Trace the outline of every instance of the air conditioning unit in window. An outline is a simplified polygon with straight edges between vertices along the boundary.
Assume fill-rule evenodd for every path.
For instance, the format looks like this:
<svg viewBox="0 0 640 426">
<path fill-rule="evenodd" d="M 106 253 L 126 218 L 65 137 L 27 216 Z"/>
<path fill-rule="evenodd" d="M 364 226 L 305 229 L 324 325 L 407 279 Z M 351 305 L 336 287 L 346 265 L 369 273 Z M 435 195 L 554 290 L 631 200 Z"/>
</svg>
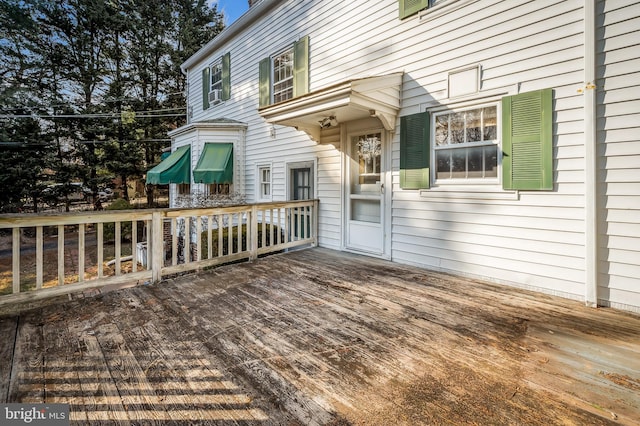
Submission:
<svg viewBox="0 0 640 426">
<path fill-rule="evenodd" d="M 208 99 L 210 103 L 214 105 L 219 103 L 222 102 L 222 96 L 221 89 L 212 89 L 208 94 Z"/>
</svg>

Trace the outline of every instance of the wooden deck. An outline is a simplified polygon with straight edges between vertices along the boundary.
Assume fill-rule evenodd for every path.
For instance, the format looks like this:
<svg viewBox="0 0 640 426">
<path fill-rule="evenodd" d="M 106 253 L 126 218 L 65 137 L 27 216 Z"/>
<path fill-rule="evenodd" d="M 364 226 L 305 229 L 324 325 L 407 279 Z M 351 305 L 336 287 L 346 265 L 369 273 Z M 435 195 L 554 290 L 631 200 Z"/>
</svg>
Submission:
<svg viewBox="0 0 640 426">
<path fill-rule="evenodd" d="M 585 308 L 581 303 L 325 249 L 313 249 L 282 254 L 157 283 L 54 304 L 18 314 L 0 316 L 0 402 L 69 403 L 74 424 L 367 425 L 471 424 L 491 425 L 504 424 L 637 424 L 640 417 L 640 316 L 613 310 Z"/>
</svg>

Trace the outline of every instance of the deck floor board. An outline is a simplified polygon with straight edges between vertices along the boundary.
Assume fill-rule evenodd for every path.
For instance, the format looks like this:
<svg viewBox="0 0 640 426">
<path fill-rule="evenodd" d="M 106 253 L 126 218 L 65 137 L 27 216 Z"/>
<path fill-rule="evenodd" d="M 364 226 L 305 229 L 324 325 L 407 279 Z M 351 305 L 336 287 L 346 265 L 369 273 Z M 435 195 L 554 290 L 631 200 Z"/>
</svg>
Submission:
<svg viewBox="0 0 640 426">
<path fill-rule="evenodd" d="M 505 424 L 576 425 L 640 424 L 640 319 L 639 315 L 608 309 L 589 309 L 579 302 L 327 249 L 311 249 L 266 257 L 250 263 L 228 265 L 200 273 L 175 277 L 154 285 L 121 289 L 94 296 L 46 304 L 34 310 L 6 314 L 0 318 L 0 380 L 0 402 L 69 402 L 73 424 L 335 425 Z"/>
</svg>

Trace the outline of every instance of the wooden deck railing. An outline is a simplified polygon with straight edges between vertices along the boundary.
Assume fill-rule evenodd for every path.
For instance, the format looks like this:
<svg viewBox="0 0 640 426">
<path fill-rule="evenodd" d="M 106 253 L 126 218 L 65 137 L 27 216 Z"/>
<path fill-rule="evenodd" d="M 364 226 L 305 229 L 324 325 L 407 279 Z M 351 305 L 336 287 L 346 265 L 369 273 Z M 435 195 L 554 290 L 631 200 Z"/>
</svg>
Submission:
<svg viewBox="0 0 640 426">
<path fill-rule="evenodd" d="M 21 302 L 118 284 L 159 282 L 163 276 L 212 266 L 244 259 L 254 259 L 261 255 L 297 247 L 317 245 L 317 222 L 318 200 L 279 202 L 213 208 L 140 210 L 89 212 L 46 215 L 0 215 L 0 231 L 10 247 L 0 247 L 0 305 Z"/>
</svg>

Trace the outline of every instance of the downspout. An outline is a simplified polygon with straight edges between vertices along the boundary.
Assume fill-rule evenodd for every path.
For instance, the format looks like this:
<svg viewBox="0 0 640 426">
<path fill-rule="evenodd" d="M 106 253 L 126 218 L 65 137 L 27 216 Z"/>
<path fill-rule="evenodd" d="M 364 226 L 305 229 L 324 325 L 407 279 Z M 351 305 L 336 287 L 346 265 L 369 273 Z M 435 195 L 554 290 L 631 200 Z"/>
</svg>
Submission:
<svg viewBox="0 0 640 426">
<path fill-rule="evenodd" d="M 590 307 L 597 307 L 598 303 L 598 212 L 597 208 L 598 202 L 597 177 L 598 173 L 597 164 L 597 131 L 596 66 L 596 0 L 585 0 L 584 13 L 584 46 L 585 50 L 584 57 L 584 78 L 585 84 L 584 88 L 585 158 L 585 235 L 586 239 L 585 246 L 585 304 Z"/>
</svg>

